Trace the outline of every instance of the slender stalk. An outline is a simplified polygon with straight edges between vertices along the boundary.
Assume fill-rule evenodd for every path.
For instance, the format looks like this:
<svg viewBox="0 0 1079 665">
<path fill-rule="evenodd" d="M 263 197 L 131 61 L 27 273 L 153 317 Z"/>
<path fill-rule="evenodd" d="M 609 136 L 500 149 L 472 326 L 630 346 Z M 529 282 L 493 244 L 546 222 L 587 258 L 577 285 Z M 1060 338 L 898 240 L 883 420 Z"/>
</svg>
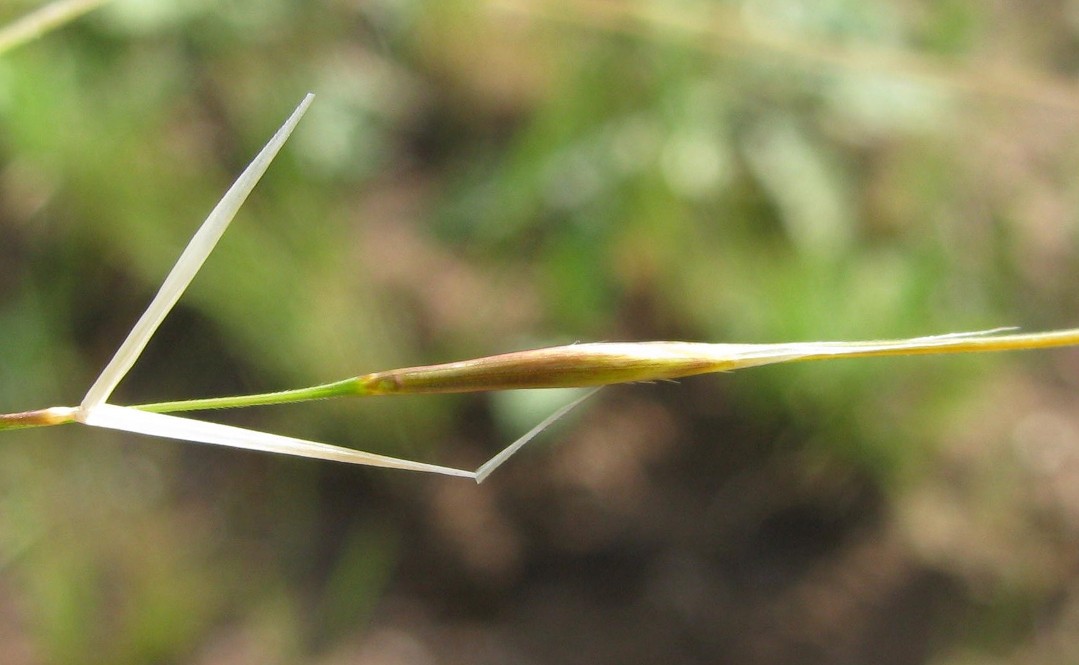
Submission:
<svg viewBox="0 0 1079 665">
<path fill-rule="evenodd" d="M 351 389 L 355 384 L 356 378 L 298 389 L 240 396 L 174 401 L 137 405 L 133 407 L 143 411 L 159 413 L 175 413 L 180 412 L 283 404 L 323 399 L 357 394 Z"/>
</svg>

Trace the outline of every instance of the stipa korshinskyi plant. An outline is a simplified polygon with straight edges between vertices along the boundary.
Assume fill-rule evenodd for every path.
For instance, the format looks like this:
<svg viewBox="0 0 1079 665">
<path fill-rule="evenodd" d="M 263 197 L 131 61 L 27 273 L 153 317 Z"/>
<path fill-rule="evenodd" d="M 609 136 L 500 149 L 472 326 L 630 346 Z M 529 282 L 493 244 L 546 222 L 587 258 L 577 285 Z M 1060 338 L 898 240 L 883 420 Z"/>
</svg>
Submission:
<svg viewBox="0 0 1079 665">
<path fill-rule="evenodd" d="M 445 474 L 481 481 L 538 434 L 604 385 L 672 379 L 775 363 L 857 357 L 999 351 L 1079 345 L 1079 329 L 1023 334 L 1007 328 L 897 340 L 850 342 L 813 342 L 774 344 L 716 344 L 683 342 L 585 343 L 502 354 L 457 362 L 376 372 L 326 384 L 273 393 L 127 406 L 111 405 L 108 400 L 200 268 L 239 209 L 312 102 L 309 94 L 228 190 L 193 237 L 149 305 L 78 406 L 50 408 L 0 415 L 0 430 L 77 423 L 161 437 L 349 463 Z M 466 392 L 543 388 L 589 388 L 582 396 L 564 406 L 474 471 L 390 457 L 286 436 L 177 416 L 169 412 L 243 407 L 337 397 Z"/>
</svg>

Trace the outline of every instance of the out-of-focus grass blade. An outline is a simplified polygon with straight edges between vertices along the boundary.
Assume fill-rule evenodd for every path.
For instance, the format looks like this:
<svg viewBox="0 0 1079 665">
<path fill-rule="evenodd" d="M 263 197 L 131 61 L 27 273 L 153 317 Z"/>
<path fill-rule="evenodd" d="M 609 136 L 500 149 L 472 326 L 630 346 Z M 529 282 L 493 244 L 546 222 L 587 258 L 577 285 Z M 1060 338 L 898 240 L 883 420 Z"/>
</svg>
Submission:
<svg viewBox="0 0 1079 665">
<path fill-rule="evenodd" d="M 0 55 L 40 36 L 112 0 L 58 0 L 42 7 L 0 29 Z"/>
</svg>

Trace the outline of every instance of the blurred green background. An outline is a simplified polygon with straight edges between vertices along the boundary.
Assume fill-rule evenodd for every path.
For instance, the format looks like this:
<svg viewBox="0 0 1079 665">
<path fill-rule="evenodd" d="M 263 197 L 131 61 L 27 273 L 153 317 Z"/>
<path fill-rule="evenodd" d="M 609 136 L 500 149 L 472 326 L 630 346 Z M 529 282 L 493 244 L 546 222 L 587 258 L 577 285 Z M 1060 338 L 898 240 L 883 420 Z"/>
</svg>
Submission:
<svg viewBox="0 0 1079 665">
<path fill-rule="evenodd" d="M 897 337 L 1016 325 L 1031 330 L 1079 325 L 1079 85 L 1079 5 L 1069 2 L 778 0 L 675 2 L 396 0 L 119 0 L 0 58 L 0 412 L 78 403 L 214 201 L 308 90 L 318 95 L 313 108 L 116 397 L 124 404 L 296 387 L 397 366 L 445 361 L 576 340 L 784 341 Z M 72 427 L 5 433 L 0 460 L 0 662 L 37 663 L 1063 663 L 1079 661 L 1079 353 L 1067 350 L 1001 356 L 842 361 L 610 389 L 478 487 L 465 481 L 194 446 Z M 543 418 L 564 395 L 510 394 L 340 401 L 213 415 L 224 422 L 470 468 Z M 44 4 L 22 0 L 0 4 L 0 25 Z"/>
</svg>

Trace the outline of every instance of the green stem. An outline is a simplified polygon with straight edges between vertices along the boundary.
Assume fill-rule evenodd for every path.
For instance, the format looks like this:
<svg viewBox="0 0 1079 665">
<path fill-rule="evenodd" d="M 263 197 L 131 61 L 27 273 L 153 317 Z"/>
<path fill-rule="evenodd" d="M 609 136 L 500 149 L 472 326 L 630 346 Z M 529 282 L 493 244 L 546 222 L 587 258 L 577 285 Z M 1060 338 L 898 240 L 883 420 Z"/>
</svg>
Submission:
<svg viewBox="0 0 1079 665">
<path fill-rule="evenodd" d="M 169 413 L 200 410 L 208 410 L 282 404 L 347 396 L 355 396 L 364 394 L 355 377 L 345 380 L 305 388 L 257 394 L 165 402 L 135 405 L 134 408 L 148 412 Z"/>
</svg>

